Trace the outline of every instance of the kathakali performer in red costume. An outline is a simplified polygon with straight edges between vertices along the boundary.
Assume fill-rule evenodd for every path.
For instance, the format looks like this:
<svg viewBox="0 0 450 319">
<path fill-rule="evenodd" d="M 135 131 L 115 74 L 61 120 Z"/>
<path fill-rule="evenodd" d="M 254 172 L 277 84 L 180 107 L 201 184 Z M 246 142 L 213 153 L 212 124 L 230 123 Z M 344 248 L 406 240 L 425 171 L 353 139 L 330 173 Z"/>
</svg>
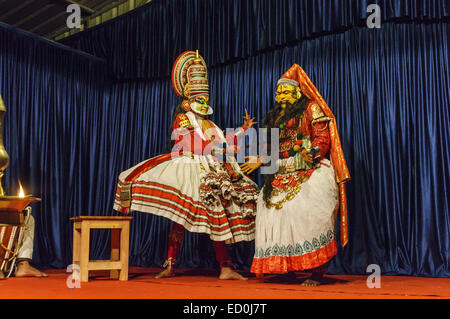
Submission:
<svg viewBox="0 0 450 319">
<path fill-rule="evenodd" d="M 292 274 L 296 271 L 310 270 L 313 275 L 302 284 L 309 286 L 318 285 L 327 269 L 326 265 L 337 252 L 335 233 L 335 220 L 340 206 L 341 243 L 343 247 L 347 242 L 347 214 L 345 184 L 350 178 L 341 146 L 334 115 L 307 75 L 299 65 L 295 64 L 280 78 L 277 84 L 275 107 L 269 111 L 264 120 L 264 125 L 268 128 L 279 128 L 279 158 L 277 164 L 277 173 L 265 176 L 265 182 L 257 202 L 255 253 L 251 271 L 257 275 L 268 274 Z M 261 166 L 261 158 L 242 164 L 242 172 L 249 173 Z"/>
<path fill-rule="evenodd" d="M 242 173 L 235 159 L 236 146 L 236 138 L 255 123 L 247 114 L 244 118 L 244 125 L 231 134 L 225 136 L 221 129 L 206 117 L 214 112 L 209 105 L 209 87 L 205 62 L 198 52 L 186 51 L 177 58 L 172 71 L 172 82 L 175 93 L 183 99 L 175 112 L 172 137 L 175 141 L 171 153 L 149 159 L 121 173 L 119 179 L 114 205 L 114 209 L 124 213 L 135 211 L 154 214 L 168 218 L 174 222 L 169 235 L 168 257 L 165 264 L 166 268 L 156 278 L 174 276 L 174 264 L 180 248 L 184 229 L 191 232 L 208 234 L 213 243 L 217 259 L 221 266 L 220 279 L 246 279 L 232 269 L 232 265 L 228 254 L 226 244 L 254 240 L 255 232 L 255 211 L 259 190 L 256 184 Z"/>
</svg>

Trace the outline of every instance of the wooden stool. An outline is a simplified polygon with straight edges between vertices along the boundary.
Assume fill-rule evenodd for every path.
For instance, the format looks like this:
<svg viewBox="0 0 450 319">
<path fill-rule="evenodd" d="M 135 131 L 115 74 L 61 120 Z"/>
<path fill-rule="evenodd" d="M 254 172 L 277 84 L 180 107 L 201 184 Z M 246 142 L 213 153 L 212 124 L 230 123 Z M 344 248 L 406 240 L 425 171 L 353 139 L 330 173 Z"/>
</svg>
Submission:
<svg viewBox="0 0 450 319">
<path fill-rule="evenodd" d="M 129 222 L 134 217 L 124 216 L 80 216 L 69 218 L 74 221 L 73 236 L 73 264 L 80 265 L 80 270 L 81 282 L 88 282 L 90 270 L 110 270 L 110 278 L 124 281 L 128 280 L 129 235 Z M 90 229 L 111 229 L 111 260 L 89 260 Z M 120 249 L 120 259 L 119 256 L 119 247 Z M 119 238 L 120 240 L 120 248 L 119 245 Z"/>
</svg>

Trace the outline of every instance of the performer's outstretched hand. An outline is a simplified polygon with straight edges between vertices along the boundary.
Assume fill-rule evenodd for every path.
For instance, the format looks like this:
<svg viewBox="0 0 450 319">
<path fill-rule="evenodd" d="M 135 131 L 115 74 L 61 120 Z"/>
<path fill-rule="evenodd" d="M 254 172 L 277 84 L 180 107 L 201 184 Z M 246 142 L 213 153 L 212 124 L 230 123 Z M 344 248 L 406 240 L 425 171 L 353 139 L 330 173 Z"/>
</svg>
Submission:
<svg viewBox="0 0 450 319">
<path fill-rule="evenodd" d="M 241 165 L 240 166 L 243 173 L 248 175 L 252 173 L 255 170 L 259 168 L 262 164 L 262 162 L 259 156 L 245 156 L 246 159 L 248 159 L 250 160 Z"/>
<path fill-rule="evenodd" d="M 246 129 L 250 128 L 251 127 L 255 124 L 258 122 L 253 121 L 256 119 L 254 118 L 250 118 L 250 117 L 247 112 L 247 110 L 245 110 L 244 121 L 243 127 Z"/>
</svg>

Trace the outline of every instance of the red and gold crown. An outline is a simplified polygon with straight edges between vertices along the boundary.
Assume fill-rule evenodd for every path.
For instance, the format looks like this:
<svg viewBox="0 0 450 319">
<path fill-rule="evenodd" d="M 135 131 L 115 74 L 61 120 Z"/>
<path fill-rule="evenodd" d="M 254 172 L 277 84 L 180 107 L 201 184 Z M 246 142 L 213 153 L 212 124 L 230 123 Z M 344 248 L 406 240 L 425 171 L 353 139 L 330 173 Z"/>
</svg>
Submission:
<svg viewBox="0 0 450 319">
<path fill-rule="evenodd" d="M 172 71 L 172 84 L 175 91 L 178 96 L 191 100 L 201 96 L 209 98 L 209 85 L 207 77 L 207 68 L 204 60 L 197 52 L 191 51 L 185 51 L 175 61 Z"/>
</svg>

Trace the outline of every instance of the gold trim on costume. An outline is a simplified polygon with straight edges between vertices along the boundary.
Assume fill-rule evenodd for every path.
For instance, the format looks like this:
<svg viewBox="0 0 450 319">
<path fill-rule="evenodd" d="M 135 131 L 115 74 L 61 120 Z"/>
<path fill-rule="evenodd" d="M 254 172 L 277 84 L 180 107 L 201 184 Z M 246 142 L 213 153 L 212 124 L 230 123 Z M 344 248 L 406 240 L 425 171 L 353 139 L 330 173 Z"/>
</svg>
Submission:
<svg viewBox="0 0 450 319">
<path fill-rule="evenodd" d="M 214 141 L 216 137 L 214 134 L 215 132 L 214 132 L 209 129 L 213 129 L 216 127 L 208 120 L 205 119 L 201 121 L 202 131 L 205 135 L 212 135 L 207 137 L 210 141 Z M 211 134 L 212 132 L 213 134 Z M 207 134 L 208 133 L 210 134 Z"/>
<path fill-rule="evenodd" d="M 313 126 L 316 123 L 324 122 L 328 122 L 333 120 L 332 118 L 325 116 L 318 118 L 314 120 L 311 122 Z"/>
<path fill-rule="evenodd" d="M 311 123 L 311 127 L 312 125 L 313 129 L 319 132 L 323 131 L 327 129 L 328 129 L 328 123 L 331 121 L 333 121 L 333 119 L 329 117 L 324 116 L 319 118 L 318 118 L 314 120 Z M 318 123 L 323 123 L 321 122 L 325 122 L 326 125 L 322 128 L 320 129 L 315 127 L 315 124 Z"/>
<path fill-rule="evenodd" d="M 325 116 L 321 108 L 318 104 L 313 104 L 311 107 L 312 114 L 313 120 L 320 118 Z"/>
<path fill-rule="evenodd" d="M 182 128 L 193 128 L 193 127 L 188 117 L 184 114 L 180 114 L 179 117 L 179 126 Z"/>
<path fill-rule="evenodd" d="M 288 192 L 286 196 L 281 200 L 277 202 L 273 203 L 269 200 L 266 203 L 266 207 L 270 209 L 270 208 L 274 207 L 278 210 L 282 208 L 283 207 L 282 204 L 293 199 L 296 195 L 301 189 L 301 184 L 299 183 L 292 187 L 288 187 L 292 190 L 289 192 Z"/>
<path fill-rule="evenodd" d="M 295 198 L 296 194 L 298 194 L 301 189 L 301 184 L 306 182 L 310 177 L 307 175 L 298 175 L 294 175 L 292 180 L 289 180 L 289 176 L 284 176 L 280 183 L 284 184 L 282 189 L 278 188 L 274 188 L 272 192 L 272 196 L 279 196 L 280 191 L 288 193 L 284 198 L 277 202 L 273 203 L 269 200 L 266 201 L 266 207 L 270 209 L 270 208 L 274 207 L 278 210 L 282 208 L 282 204 Z M 294 186 L 290 186 L 287 184 L 296 181 L 298 183 Z M 279 175 L 274 178 L 278 179 L 280 177 Z"/>
<path fill-rule="evenodd" d="M 131 191 L 132 183 L 130 182 L 128 183 L 123 184 L 121 188 L 119 198 L 120 196 L 120 206 L 124 208 L 130 207 L 131 201 Z"/>
</svg>

